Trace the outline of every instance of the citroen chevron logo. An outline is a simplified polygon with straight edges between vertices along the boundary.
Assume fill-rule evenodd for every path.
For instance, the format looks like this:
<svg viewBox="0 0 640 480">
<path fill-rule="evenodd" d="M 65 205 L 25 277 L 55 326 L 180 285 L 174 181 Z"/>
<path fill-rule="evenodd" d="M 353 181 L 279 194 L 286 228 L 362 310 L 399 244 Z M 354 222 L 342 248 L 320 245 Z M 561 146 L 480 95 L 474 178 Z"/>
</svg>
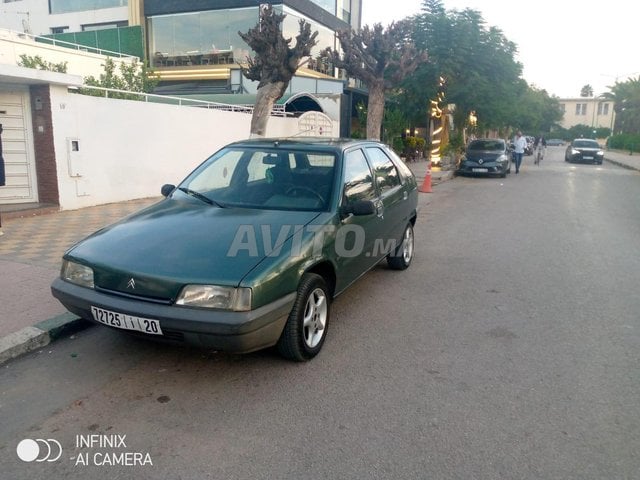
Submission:
<svg viewBox="0 0 640 480">
<path fill-rule="evenodd" d="M 128 281 L 127 286 L 128 287 L 126 288 L 135 289 L 135 282 L 134 278 L 132 278 Z"/>
</svg>

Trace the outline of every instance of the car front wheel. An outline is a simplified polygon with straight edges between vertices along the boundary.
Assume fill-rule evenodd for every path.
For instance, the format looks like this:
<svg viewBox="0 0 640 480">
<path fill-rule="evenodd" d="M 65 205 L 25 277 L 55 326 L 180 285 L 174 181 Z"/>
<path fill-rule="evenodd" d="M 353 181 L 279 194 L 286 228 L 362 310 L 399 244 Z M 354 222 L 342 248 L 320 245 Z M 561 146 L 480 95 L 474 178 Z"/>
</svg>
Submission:
<svg viewBox="0 0 640 480">
<path fill-rule="evenodd" d="M 402 242 L 395 251 L 390 254 L 387 258 L 387 263 L 392 269 L 403 270 L 409 267 L 413 258 L 414 252 L 414 235 L 413 226 L 410 222 L 405 229 L 402 239 Z"/>
<path fill-rule="evenodd" d="M 330 313 L 330 295 L 325 280 L 320 275 L 309 273 L 302 276 L 299 286 L 296 299 L 285 326 L 277 345 L 279 353 L 285 358 L 300 362 L 309 360 L 317 355 L 322 348 L 326 335 Z"/>
</svg>

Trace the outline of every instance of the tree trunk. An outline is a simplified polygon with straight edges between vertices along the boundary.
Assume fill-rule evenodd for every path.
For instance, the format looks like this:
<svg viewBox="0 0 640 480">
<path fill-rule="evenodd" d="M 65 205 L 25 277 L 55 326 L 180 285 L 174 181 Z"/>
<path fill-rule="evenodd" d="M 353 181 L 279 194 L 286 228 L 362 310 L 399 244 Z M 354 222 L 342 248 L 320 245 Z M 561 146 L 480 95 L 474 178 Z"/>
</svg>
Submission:
<svg viewBox="0 0 640 480">
<path fill-rule="evenodd" d="M 272 110 L 275 103 L 282 95 L 287 85 L 283 82 L 276 82 L 274 83 L 268 83 L 263 86 L 258 88 L 256 100 L 251 122 L 251 130 L 250 134 L 251 138 L 258 137 L 265 137 L 267 125 Z"/>
<path fill-rule="evenodd" d="M 369 89 L 369 93 L 367 117 L 367 139 L 376 140 L 380 140 L 380 135 L 384 112 L 385 99 L 384 94 L 384 86 L 382 82 L 373 82 L 368 85 Z"/>
</svg>

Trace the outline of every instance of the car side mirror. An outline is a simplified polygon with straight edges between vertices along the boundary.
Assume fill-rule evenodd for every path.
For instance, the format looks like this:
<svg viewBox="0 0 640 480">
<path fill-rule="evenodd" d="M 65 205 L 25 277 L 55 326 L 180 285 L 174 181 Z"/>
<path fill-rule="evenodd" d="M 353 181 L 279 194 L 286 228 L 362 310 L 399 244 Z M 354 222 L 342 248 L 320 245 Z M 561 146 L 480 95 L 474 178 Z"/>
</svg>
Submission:
<svg viewBox="0 0 640 480">
<path fill-rule="evenodd" d="M 175 189 L 176 188 L 175 185 L 170 184 L 166 184 L 161 187 L 161 193 L 164 197 L 168 197 Z"/>
<path fill-rule="evenodd" d="M 355 216 L 360 216 L 371 215 L 376 213 L 376 208 L 374 202 L 367 200 L 360 200 L 349 203 L 342 208 L 342 212 L 344 216 L 351 214 Z"/>
</svg>

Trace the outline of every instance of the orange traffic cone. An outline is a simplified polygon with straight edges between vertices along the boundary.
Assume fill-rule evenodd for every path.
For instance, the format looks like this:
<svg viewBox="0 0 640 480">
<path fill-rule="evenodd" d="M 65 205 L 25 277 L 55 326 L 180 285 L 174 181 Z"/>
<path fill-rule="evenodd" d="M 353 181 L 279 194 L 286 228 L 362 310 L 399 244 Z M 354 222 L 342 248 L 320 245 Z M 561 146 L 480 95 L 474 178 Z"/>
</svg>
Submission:
<svg viewBox="0 0 640 480">
<path fill-rule="evenodd" d="M 425 193 L 432 193 L 431 182 L 431 161 L 429 160 L 427 165 L 427 169 L 425 177 L 422 185 L 419 189 L 420 192 Z"/>
</svg>

